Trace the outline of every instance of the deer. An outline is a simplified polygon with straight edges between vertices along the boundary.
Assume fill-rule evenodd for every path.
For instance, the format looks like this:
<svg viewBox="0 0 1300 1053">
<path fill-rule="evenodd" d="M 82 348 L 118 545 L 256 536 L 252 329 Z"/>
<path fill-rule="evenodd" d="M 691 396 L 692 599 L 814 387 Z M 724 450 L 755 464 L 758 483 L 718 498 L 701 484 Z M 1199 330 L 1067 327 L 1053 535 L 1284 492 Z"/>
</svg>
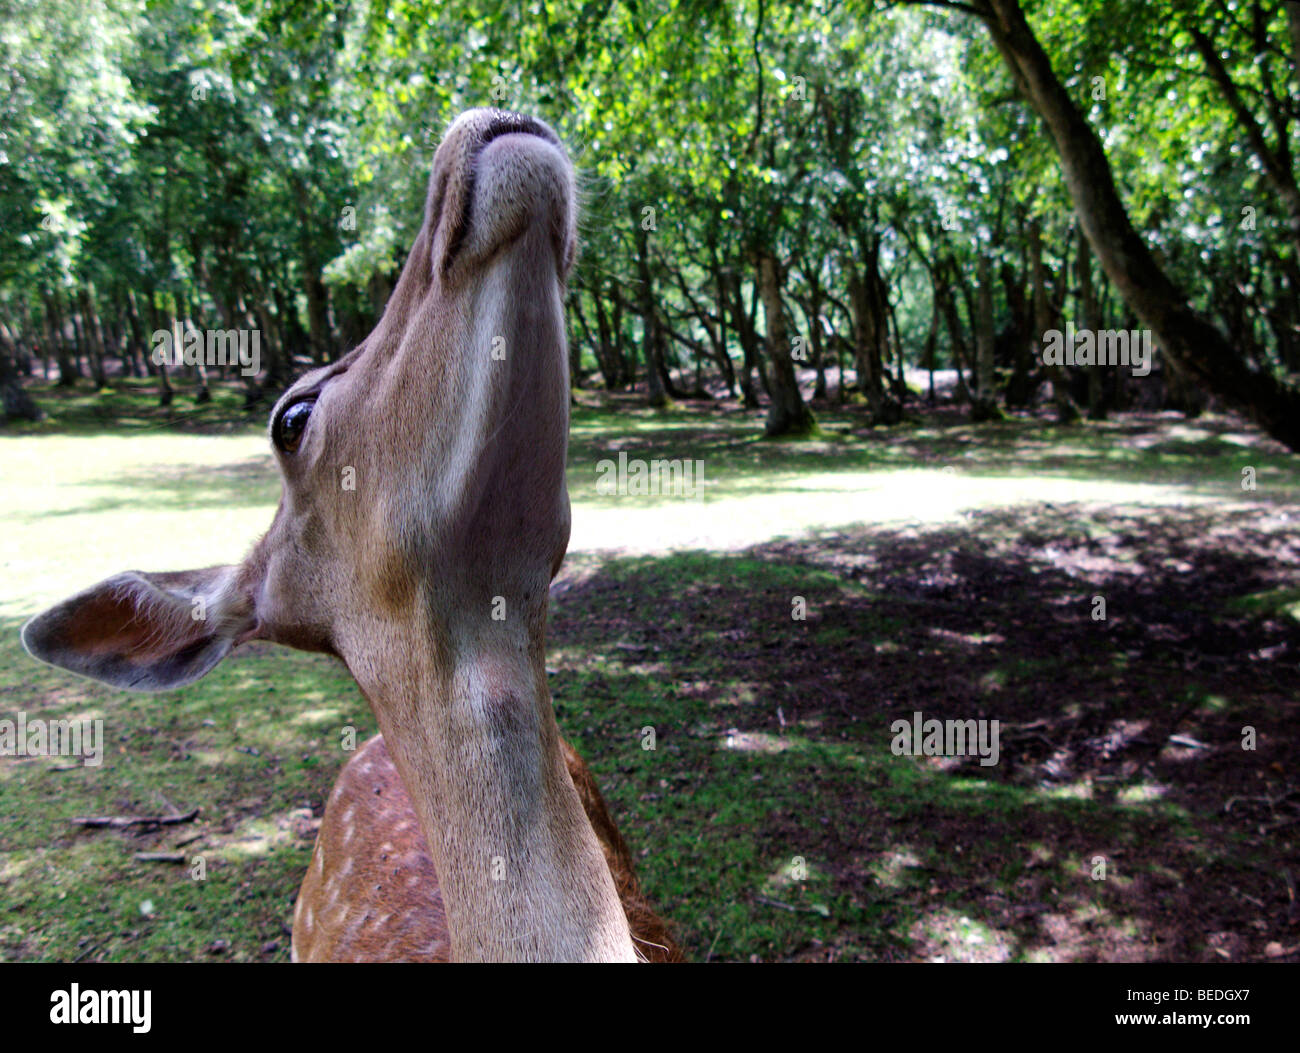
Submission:
<svg viewBox="0 0 1300 1053">
<path fill-rule="evenodd" d="M 376 716 L 379 732 L 343 766 L 325 808 L 293 917 L 291 958 L 296 961 L 679 961 L 682 951 L 642 896 L 630 855 L 585 763 L 559 733 L 544 663 L 549 591 L 567 550 L 571 517 L 566 475 L 570 399 L 564 299 L 577 248 L 575 175 L 564 145 L 547 123 L 518 113 L 476 108 L 452 121 L 433 157 L 423 222 L 376 329 L 348 354 L 293 381 L 270 413 L 269 437 L 283 486 L 271 527 L 239 564 L 168 573 L 128 571 L 106 579 L 36 616 L 21 630 L 24 648 L 39 660 L 124 690 L 164 691 L 192 684 L 242 644 L 267 641 L 334 656 L 344 663 Z"/>
</svg>

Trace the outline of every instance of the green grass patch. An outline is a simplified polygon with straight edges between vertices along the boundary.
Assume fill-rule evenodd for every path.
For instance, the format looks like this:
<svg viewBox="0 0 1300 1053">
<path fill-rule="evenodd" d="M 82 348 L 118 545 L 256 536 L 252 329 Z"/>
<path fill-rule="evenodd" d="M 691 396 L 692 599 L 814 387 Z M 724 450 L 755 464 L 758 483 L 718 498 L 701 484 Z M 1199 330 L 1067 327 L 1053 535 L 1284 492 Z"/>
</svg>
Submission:
<svg viewBox="0 0 1300 1053">
<path fill-rule="evenodd" d="M 1266 840 L 1253 832 L 1283 816 L 1222 809 L 1227 798 L 1271 799 L 1282 754 L 1205 753 L 1167 754 L 1169 734 L 1199 735 L 1218 749 L 1244 721 L 1275 729 L 1282 704 L 1255 651 L 1287 643 L 1284 626 L 1263 640 L 1263 620 L 1300 611 L 1300 588 L 1278 583 L 1288 539 L 1259 525 L 1300 495 L 1296 462 L 1224 419 L 1174 423 L 1131 418 L 1065 430 L 1017 419 L 982 426 L 866 428 L 853 408 L 818 410 L 820 435 L 796 442 L 761 442 L 761 414 L 722 415 L 682 404 L 657 411 L 577 406 L 569 461 L 576 543 L 553 604 L 550 663 L 559 725 L 588 760 L 634 852 L 646 889 L 696 959 L 1040 960 L 1202 956 L 1208 935 L 1190 931 L 1186 895 L 1227 912 L 1268 897 L 1288 830 Z M 154 696 L 115 692 L 31 662 L 17 641 L 20 624 L 46 605 L 122 569 L 166 570 L 238 560 L 269 523 L 279 490 L 260 412 L 245 414 L 237 386 L 215 385 L 212 405 L 160 408 L 147 382 L 124 382 L 105 392 L 33 388 L 51 418 L 0 432 L 7 500 L 0 510 L 0 717 L 103 720 L 105 761 L 94 769 L 62 759 L 0 758 L 0 957 L 11 960 L 286 960 L 292 903 L 311 850 L 311 825 L 343 761 L 343 730 L 372 734 L 375 722 L 345 669 L 331 659 L 258 645 L 244 648 L 198 684 Z M 1000 716 L 1014 731 L 1001 769 L 945 766 L 889 753 L 889 720 L 917 709 Z M 597 495 L 595 463 L 619 454 L 703 459 L 708 489 L 702 502 Z M 1242 565 L 1197 563 L 1202 514 L 1219 527 L 1245 518 L 1273 548 L 1227 540 L 1209 554 L 1240 553 Z M 77 829 L 74 816 L 183 813 L 195 807 L 197 821 L 146 833 Z M 1090 596 L 1104 591 L 1122 633 L 1089 622 Z M 1181 637 L 1186 619 L 1216 619 L 1236 636 Z M 139 862 L 137 852 L 181 851 L 184 865 Z M 1257 467 L 1259 491 L 1240 491 L 1241 465 Z M 1201 591 L 1175 592 L 1187 574 L 1205 576 Z M 1202 669 L 1206 638 L 1223 650 Z M 806 600 L 807 620 L 792 619 L 794 597 Z M 1098 856 L 1110 866 L 1104 882 L 1092 876 Z M 1273 578 L 1244 563 L 1247 548 Z M 1269 933 L 1239 922 L 1257 943 Z"/>
</svg>

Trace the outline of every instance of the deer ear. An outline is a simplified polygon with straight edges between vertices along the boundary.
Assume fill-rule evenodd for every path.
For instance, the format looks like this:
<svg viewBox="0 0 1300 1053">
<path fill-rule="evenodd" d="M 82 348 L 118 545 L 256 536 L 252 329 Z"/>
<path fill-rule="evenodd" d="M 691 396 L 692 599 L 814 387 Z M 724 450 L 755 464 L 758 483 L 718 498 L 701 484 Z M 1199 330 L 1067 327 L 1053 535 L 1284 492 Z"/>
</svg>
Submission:
<svg viewBox="0 0 1300 1053">
<path fill-rule="evenodd" d="M 22 630 L 22 644 L 34 658 L 119 688 L 154 691 L 176 688 L 195 681 L 214 668 L 238 641 L 251 635 L 257 624 L 252 601 L 234 586 L 238 567 L 229 566 L 166 574 L 121 573 L 79 593 L 30 620 Z"/>
</svg>

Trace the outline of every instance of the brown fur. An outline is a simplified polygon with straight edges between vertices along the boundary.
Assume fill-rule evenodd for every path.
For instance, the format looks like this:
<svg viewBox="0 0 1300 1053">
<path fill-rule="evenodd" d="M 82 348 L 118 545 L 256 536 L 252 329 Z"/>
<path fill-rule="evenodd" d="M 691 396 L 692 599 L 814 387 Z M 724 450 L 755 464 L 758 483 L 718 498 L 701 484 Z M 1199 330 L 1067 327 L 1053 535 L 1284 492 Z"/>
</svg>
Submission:
<svg viewBox="0 0 1300 1053">
<path fill-rule="evenodd" d="M 295 912 L 293 956 L 303 962 L 448 962 L 451 946 L 435 863 L 430 856 L 413 807 L 381 736 L 376 736 L 363 745 L 341 771 L 327 805 Z M 561 740 L 568 770 L 587 815 L 601 842 L 639 953 L 649 962 L 680 962 L 685 959 L 665 924 L 653 911 L 641 893 L 628 848 L 608 812 L 588 767 L 567 741 Z"/>
</svg>

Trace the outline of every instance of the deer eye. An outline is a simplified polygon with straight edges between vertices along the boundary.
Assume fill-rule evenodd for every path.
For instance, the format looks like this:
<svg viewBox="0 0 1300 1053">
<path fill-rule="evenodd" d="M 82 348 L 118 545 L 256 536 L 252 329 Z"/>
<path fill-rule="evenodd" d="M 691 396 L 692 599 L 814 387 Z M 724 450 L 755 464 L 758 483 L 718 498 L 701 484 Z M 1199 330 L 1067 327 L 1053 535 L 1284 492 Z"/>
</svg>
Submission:
<svg viewBox="0 0 1300 1053">
<path fill-rule="evenodd" d="M 279 416 L 274 423 L 272 431 L 273 442 L 284 454 L 292 454 L 297 450 L 314 406 L 314 400 L 305 400 L 291 403 Z"/>
</svg>

